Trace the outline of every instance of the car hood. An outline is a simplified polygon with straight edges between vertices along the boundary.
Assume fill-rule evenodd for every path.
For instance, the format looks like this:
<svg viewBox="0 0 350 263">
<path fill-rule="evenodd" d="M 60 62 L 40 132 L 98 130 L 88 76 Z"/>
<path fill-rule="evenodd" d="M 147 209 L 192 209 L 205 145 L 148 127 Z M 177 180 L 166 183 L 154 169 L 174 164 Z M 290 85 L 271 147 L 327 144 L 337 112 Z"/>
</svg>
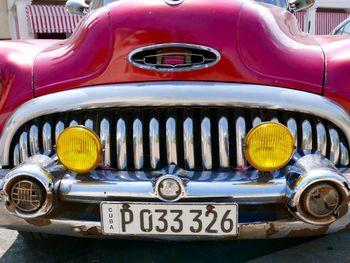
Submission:
<svg viewBox="0 0 350 263">
<path fill-rule="evenodd" d="M 324 66 L 324 56 L 319 43 L 312 37 L 301 32 L 294 16 L 281 8 L 245 0 L 186 0 L 180 5 L 172 6 L 163 1 L 139 1 L 118 1 L 103 8 L 96 10 L 85 17 L 71 38 L 52 46 L 39 54 L 34 64 L 34 87 L 36 96 L 42 95 L 62 90 L 86 86 L 116 83 L 178 80 L 235 82 L 268 85 L 298 89 L 321 94 L 323 86 Z M 165 43 L 181 43 L 201 45 L 217 50 L 221 56 L 221 60 L 212 67 L 200 70 L 181 72 L 160 72 L 134 67 L 127 59 L 130 52 L 143 47 Z"/>
</svg>

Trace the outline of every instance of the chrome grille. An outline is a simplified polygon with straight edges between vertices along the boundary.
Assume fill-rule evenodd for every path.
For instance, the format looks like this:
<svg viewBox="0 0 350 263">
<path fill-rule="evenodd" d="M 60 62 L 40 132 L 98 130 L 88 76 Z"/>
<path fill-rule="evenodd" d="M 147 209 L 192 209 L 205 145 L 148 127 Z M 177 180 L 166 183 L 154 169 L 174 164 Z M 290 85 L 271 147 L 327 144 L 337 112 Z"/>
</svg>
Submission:
<svg viewBox="0 0 350 263">
<path fill-rule="evenodd" d="M 244 141 L 249 130 L 264 121 L 280 122 L 290 129 L 295 140 L 295 144 L 298 150 L 316 150 L 328 158 L 338 167 L 347 167 L 349 163 L 349 147 L 342 132 L 334 125 L 328 121 L 314 116 L 289 112 L 254 109 L 228 108 L 198 108 L 171 107 L 167 108 L 125 108 L 106 110 L 95 110 L 46 116 L 33 120 L 26 124 L 18 131 L 12 144 L 12 164 L 16 165 L 37 153 L 53 150 L 57 138 L 66 126 L 84 125 L 92 129 L 99 135 L 104 149 L 102 159 L 103 164 L 119 170 L 143 171 L 160 169 L 171 164 L 175 164 L 184 169 L 201 171 L 237 168 L 249 166 L 244 154 Z"/>
</svg>

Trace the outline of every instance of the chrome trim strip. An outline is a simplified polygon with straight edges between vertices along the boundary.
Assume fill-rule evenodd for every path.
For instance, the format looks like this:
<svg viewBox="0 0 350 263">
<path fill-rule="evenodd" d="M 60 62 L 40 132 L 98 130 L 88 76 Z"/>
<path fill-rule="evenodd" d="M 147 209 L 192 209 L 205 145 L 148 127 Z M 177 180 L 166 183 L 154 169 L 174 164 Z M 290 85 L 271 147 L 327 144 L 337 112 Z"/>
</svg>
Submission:
<svg viewBox="0 0 350 263">
<path fill-rule="evenodd" d="M 149 133 L 150 153 L 150 160 L 152 169 L 157 169 L 160 161 L 160 151 L 159 132 L 159 123 L 157 119 L 153 118 L 152 118 L 149 125 Z"/>
<path fill-rule="evenodd" d="M 117 165 L 120 170 L 123 170 L 127 168 L 127 153 L 126 134 L 126 125 L 124 120 L 120 118 L 117 122 L 116 129 L 116 140 L 117 160 Z"/>
<path fill-rule="evenodd" d="M 167 160 L 168 164 L 177 164 L 177 158 L 176 139 L 176 123 L 175 119 L 171 117 L 166 121 L 166 142 Z"/>
<path fill-rule="evenodd" d="M 43 125 L 42 135 L 43 141 L 43 148 L 44 152 L 47 151 L 51 151 L 53 149 L 52 144 L 51 124 L 47 122 Z"/>
<path fill-rule="evenodd" d="M 84 126 L 92 130 L 93 130 L 93 120 L 91 119 L 87 119 L 85 122 Z"/>
<path fill-rule="evenodd" d="M 58 121 L 60 122 L 57 122 L 55 129 L 55 142 L 57 142 L 57 140 L 60 134 L 64 129 L 64 127 L 65 127 L 63 122 L 62 121 Z"/>
<path fill-rule="evenodd" d="M 203 166 L 205 170 L 209 170 L 212 169 L 212 155 L 211 136 L 211 123 L 209 118 L 205 117 L 202 121 L 201 126 L 201 144 L 202 160 Z"/>
<path fill-rule="evenodd" d="M 27 132 L 23 132 L 20 137 L 19 141 L 20 149 L 20 161 L 22 162 L 27 160 L 29 156 L 28 153 L 28 134 Z"/>
<path fill-rule="evenodd" d="M 298 134 L 297 123 L 295 119 L 294 118 L 290 118 L 287 122 L 287 126 L 291 132 L 294 140 L 295 145 L 296 149 L 298 145 Z"/>
<path fill-rule="evenodd" d="M 37 126 L 36 125 L 32 125 L 29 131 L 29 139 L 30 151 L 31 155 L 33 155 L 38 154 L 40 150 L 39 147 L 39 130 Z"/>
<path fill-rule="evenodd" d="M 228 121 L 226 117 L 221 117 L 218 124 L 219 142 L 219 159 L 220 167 L 226 168 L 230 167 L 229 150 L 229 130 Z"/>
<path fill-rule="evenodd" d="M 317 139 L 317 151 L 319 151 L 322 155 L 326 157 L 327 147 L 327 132 L 325 127 L 321 122 L 316 125 Z"/>
<path fill-rule="evenodd" d="M 340 158 L 340 165 L 345 167 L 349 165 L 349 152 L 347 148 L 343 142 L 341 142 L 340 145 L 340 149 L 341 153 Z"/>
<path fill-rule="evenodd" d="M 271 119 L 271 122 L 278 123 L 279 123 L 279 122 L 278 118 L 275 117 Z"/>
<path fill-rule="evenodd" d="M 139 119 L 135 119 L 134 123 L 133 124 L 133 147 L 134 165 L 136 170 L 140 170 L 143 166 L 144 165 L 143 146 L 143 127 L 142 123 Z"/>
<path fill-rule="evenodd" d="M 16 167 L 19 163 L 20 165 L 20 147 L 18 142 L 14 148 L 14 154 L 13 156 L 14 164 Z"/>
<path fill-rule="evenodd" d="M 188 117 L 184 122 L 183 127 L 184 148 L 184 155 L 185 167 L 188 169 L 193 169 L 195 168 L 194 151 L 194 144 L 193 123 L 192 119 Z"/>
<path fill-rule="evenodd" d="M 260 108 L 300 112 L 314 115 L 332 122 L 343 131 L 348 141 L 350 142 L 350 118 L 346 110 L 334 102 L 322 96 L 297 90 L 268 86 L 233 83 L 201 82 L 163 81 L 165 82 L 157 82 L 105 85 L 74 89 L 51 94 L 32 99 L 19 107 L 7 121 L 4 127 L 0 141 L 0 165 L 9 165 L 10 148 L 11 142 L 18 129 L 24 124 L 38 117 L 51 114 L 79 110 L 86 110 L 96 108 L 129 107 L 138 106 L 213 106 L 253 108 Z"/>
<path fill-rule="evenodd" d="M 211 67 L 218 63 L 221 59 L 221 57 L 220 53 L 216 50 L 212 48 L 206 46 L 183 43 L 168 43 L 164 44 L 160 44 L 143 47 L 134 50 L 130 53 L 129 54 L 127 60 L 128 58 L 129 63 L 139 68 L 161 72 L 179 72 L 197 70 Z M 138 53 L 144 51 L 157 49 L 164 48 L 174 48 L 172 47 L 193 48 L 191 49 L 204 50 L 210 52 L 216 56 L 216 60 L 215 61 L 200 65 L 194 65 L 186 67 L 180 68 L 164 68 L 160 67 L 141 64 L 133 60 L 133 56 Z"/>
<path fill-rule="evenodd" d="M 340 151 L 340 143 L 339 136 L 337 131 L 333 129 L 331 129 L 329 130 L 330 142 L 330 156 L 329 160 L 335 165 L 337 165 L 339 161 Z"/>
<path fill-rule="evenodd" d="M 305 150 L 312 150 L 312 128 L 311 124 L 308 120 L 304 120 L 302 124 L 302 149 Z"/>
<path fill-rule="evenodd" d="M 110 135 L 110 126 L 109 121 L 105 118 L 101 121 L 100 126 L 100 139 L 103 153 L 102 154 L 102 158 L 101 162 L 109 166 L 111 165 L 111 154 Z"/>
<path fill-rule="evenodd" d="M 247 163 L 244 152 L 244 143 L 246 135 L 246 126 L 245 119 L 242 117 L 238 117 L 236 121 L 236 149 L 237 167 L 242 167 L 246 166 Z"/>
</svg>

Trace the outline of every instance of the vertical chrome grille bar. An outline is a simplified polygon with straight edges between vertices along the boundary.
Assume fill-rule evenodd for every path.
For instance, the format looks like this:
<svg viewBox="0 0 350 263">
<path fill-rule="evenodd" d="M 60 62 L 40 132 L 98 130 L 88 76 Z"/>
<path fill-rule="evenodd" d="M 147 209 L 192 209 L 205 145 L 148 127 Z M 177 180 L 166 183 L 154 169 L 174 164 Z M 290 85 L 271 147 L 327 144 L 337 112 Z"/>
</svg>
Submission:
<svg viewBox="0 0 350 263">
<path fill-rule="evenodd" d="M 294 118 L 290 118 L 287 122 L 287 126 L 289 129 L 293 137 L 296 149 L 298 146 L 298 134 L 297 123 L 295 119 Z"/>
<path fill-rule="evenodd" d="M 47 151 L 51 151 L 53 149 L 52 144 L 52 140 L 51 127 L 50 123 L 46 122 L 43 126 L 42 135 L 43 144 L 43 148 L 44 152 Z"/>
<path fill-rule="evenodd" d="M 270 120 L 272 121 L 270 122 L 279 123 L 279 121 L 277 117 L 275 117 Z"/>
<path fill-rule="evenodd" d="M 30 154 L 33 155 L 38 154 L 40 152 L 39 145 L 39 131 L 37 126 L 36 125 L 32 125 L 29 131 L 29 136 Z"/>
<path fill-rule="evenodd" d="M 142 122 L 138 119 L 136 119 L 133 124 L 133 140 L 134 160 L 135 170 L 140 170 L 143 166 L 144 162 L 143 153 L 143 129 Z"/>
<path fill-rule="evenodd" d="M 311 124 L 308 120 L 304 120 L 302 124 L 302 149 L 305 150 L 312 150 L 312 128 Z"/>
<path fill-rule="evenodd" d="M 237 163 L 237 167 L 242 167 L 246 166 L 247 162 L 244 153 L 244 143 L 246 135 L 246 126 L 245 119 L 241 116 L 237 118 L 236 123 L 236 143 Z"/>
<path fill-rule="evenodd" d="M 327 146 L 327 133 L 325 127 L 322 123 L 318 123 L 316 126 L 317 138 L 317 151 L 321 153 L 324 156 L 326 156 Z"/>
<path fill-rule="evenodd" d="M 87 119 L 85 122 L 84 126 L 92 130 L 93 130 L 93 120 L 91 119 Z"/>
<path fill-rule="evenodd" d="M 20 144 L 19 146 L 18 142 L 14 148 L 13 162 L 15 166 L 19 165 L 20 163 Z"/>
<path fill-rule="evenodd" d="M 340 145 L 338 132 L 334 129 L 330 129 L 329 131 L 330 141 L 330 161 L 333 162 L 334 165 L 337 165 L 339 161 L 340 151 Z"/>
<path fill-rule="evenodd" d="M 220 167 L 226 168 L 230 167 L 229 152 L 229 132 L 228 121 L 226 117 L 221 117 L 218 124 L 219 140 L 219 157 Z"/>
<path fill-rule="evenodd" d="M 20 161 L 22 162 L 27 160 L 29 156 L 28 151 L 28 134 L 27 132 L 23 132 L 20 137 L 19 143 L 20 147 Z"/>
<path fill-rule="evenodd" d="M 183 125 L 183 129 L 184 135 L 183 133 L 184 141 L 184 155 L 185 165 L 187 169 L 194 169 L 195 167 L 194 151 L 193 122 L 191 118 L 186 118 Z"/>
<path fill-rule="evenodd" d="M 262 120 L 261 122 L 261 118 L 257 117 L 255 117 L 253 121 L 252 126 L 255 127 L 259 125 L 260 123 L 261 125 Z"/>
<path fill-rule="evenodd" d="M 69 127 L 78 126 L 79 125 L 77 121 L 76 120 L 72 120 L 69 125 Z"/>
<path fill-rule="evenodd" d="M 343 142 L 341 142 L 340 145 L 341 154 L 340 161 L 340 165 L 344 167 L 344 166 L 348 166 L 349 164 L 349 152 L 347 148 Z"/>
<path fill-rule="evenodd" d="M 167 158 L 168 164 L 173 164 L 171 163 L 177 164 L 177 160 L 176 141 L 176 122 L 174 118 L 171 117 L 167 119 L 166 126 L 166 144 Z"/>
<path fill-rule="evenodd" d="M 212 169 L 212 155 L 211 136 L 211 125 L 210 120 L 207 116 L 202 120 L 201 127 L 201 145 L 202 157 L 202 161 L 204 169 L 208 170 Z"/>
<path fill-rule="evenodd" d="M 55 129 L 55 140 L 57 143 L 57 140 L 59 136 L 64 129 L 64 123 L 62 121 L 58 121 L 60 122 L 57 122 Z"/>
<path fill-rule="evenodd" d="M 159 121 L 154 118 L 152 118 L 149 125 L 149 130 L 150 156 L 151 168 L 153 169 L 157 169 L 158 166 L 160 161 L 160 152 L 159 133 Z"/>
<path fill-rule="evenodd" d="M 109 121 L 105 118 L 101 121 L 100 126 L 100 138 L 102 146 L 103 151 L 102 156 L 102 163 L 107 165 L 111 165 L 111 156 L 110 152 L 111 148 L 110 141 L 110 126 Z"/>
<path fill-rule="evenodd" d="M 126 133 L 126 125 L 124 120 L 120 118 L 117 122 L 116 131 L 116 141 L 117 159 L 117 163 L 118 169 L 123 170 L 127 169 L 127 152 Z"/>
</svg>

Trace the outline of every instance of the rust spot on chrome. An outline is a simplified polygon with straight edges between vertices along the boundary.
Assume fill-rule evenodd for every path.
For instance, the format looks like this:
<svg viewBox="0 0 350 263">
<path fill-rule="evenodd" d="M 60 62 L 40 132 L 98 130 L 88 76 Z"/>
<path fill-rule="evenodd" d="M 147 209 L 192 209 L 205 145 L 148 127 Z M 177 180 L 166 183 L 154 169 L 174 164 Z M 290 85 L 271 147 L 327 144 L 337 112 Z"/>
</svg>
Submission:
<svg viewBox="0 0 350 263">
<path fill-rule="evenodd" d="M 348 204 L 343 204 L 345 205 L 341 205 L 338 209 L 338 218 L 340 218 L 346 215 L 349 209 L 349 208 Z"/>
<path fill-rule="evenodd" d="M 102 234 L 101 230 L 99 228 L 95 227 L 90 227 L 92 228 L 89 228 L 86 232 L 87 235 L 94 236 L 101 236 Z"/>
<path fill-rule="evenodd" d="M 46 218 L 36 218 L 32 219 L 26 219 L 25 221 L 29 224 L 33 225 L 37 227 L 42 227 L 46 226 L 51 225 L 51 223 L 50 219 Z"/>
<path fill-rule="evenodd" d="M 287 236 L 288 237 L 303 237 L 316 236 L 325 235 L 329 229 L 329 226 L 318 227 L 320 228 L 311 229 L 307 228 L 298 230 L 291 230 Z"/>
<path fill-rule="evenodd" d="M 266 232 L 267 236 L 267 237 L 277 234 L 279 231 L 273 223 L 269 224 L 270 227 L 268 228 Z"/>
</svg>

